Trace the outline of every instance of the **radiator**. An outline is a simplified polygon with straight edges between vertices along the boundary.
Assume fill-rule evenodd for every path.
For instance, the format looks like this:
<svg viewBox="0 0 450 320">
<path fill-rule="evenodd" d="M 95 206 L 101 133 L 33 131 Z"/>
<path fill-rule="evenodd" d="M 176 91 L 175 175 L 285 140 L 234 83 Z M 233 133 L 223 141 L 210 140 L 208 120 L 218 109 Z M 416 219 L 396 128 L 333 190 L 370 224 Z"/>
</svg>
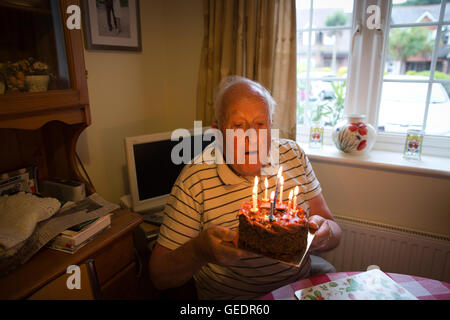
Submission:
<svg viewBox="0 0 450 320">
<path fill-rule="evenodd" d="M 346 217 L 335 216 L 336 221 L 342 229 L 342 237 L 339 246 L 331 251 L 319 254 L 335 266 L 337 272 L 350 271 L 365 271 L 369 265 L 378 265 L 382 271 L 419 276 L 447 282 L 450 282 L 450 237 L 426 233 L 414 230 Z"/>
</svg>

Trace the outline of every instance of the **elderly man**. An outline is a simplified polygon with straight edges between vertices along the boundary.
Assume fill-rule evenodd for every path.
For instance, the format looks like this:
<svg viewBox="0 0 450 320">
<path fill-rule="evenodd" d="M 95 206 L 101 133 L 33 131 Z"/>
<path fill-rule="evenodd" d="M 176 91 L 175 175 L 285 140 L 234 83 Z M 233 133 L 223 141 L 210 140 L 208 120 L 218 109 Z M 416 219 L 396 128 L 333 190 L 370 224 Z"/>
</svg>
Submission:
<svg viewBox="0 0 450 320">
<path fill-rule="evenodd" d="M 256 161 L 250 161 L 250 157 L 257 151 L 246 139 L 245 146 L 235 138 L 227 138 L 227 130 L 244 130 L 255 129 L 258 133 L 258 141 L 267 139 L 268 147 L 275 145 L 279 152 L 279 160 L 278 164 L 282 165 L 285 179 L 283 200 L 287 200 L 288 193 L 296 186 L 301 186 L 301 191 L 296 202 L 310 212 L 311 222 L 318 229 L 310 251 L 322 251 L 329 250 L 337 246 L 340 240 L 341 230 L 334 220 L 321 192 L 321 188 L 309 161 L 304 153 L 294 141 L 283 139 L 271 139 L 270 132 L 275 102 L 267 90 L 259 84 L 242 77 L 233 76 L 225 79 L 220 84 L 215 100 L 216 127 L 221 131 L 224 138 L 223 158 L 226 158 L 226 150 L 235 150 L 235 160 L 238 148 L 245 148 L 245 161 L 234 161 L 233 157 L 227 157 L 227 162 L 196 161 L 192 164 L 186 165 L 175 183 L 165 209 L 165 217 L 150 262 L 150 274 L 153 282 L 157 288 L 164 289 L 181 286 L 193 277 L 195 281 L 199 299 L 256 299 L 277 288 L 311 275 L 311 259 L 309 254 L 299 268 L 287 265 L 271 259 L 238 249 L 232 243 L 236 237 L 239 224 L 236 216 L 242 202 L 251 200 L 254 176 L 268 177 L 270 191 L 275 189 L 276 173 L 263 176 L 265 166 L 271 166 L 270 162 L 258 156 Z M 203 154 L 207 158 L 219 150 L 217 147 L 207 147 Z M 267 160 L 272 157 L 268 153 Z"/>
</svg>

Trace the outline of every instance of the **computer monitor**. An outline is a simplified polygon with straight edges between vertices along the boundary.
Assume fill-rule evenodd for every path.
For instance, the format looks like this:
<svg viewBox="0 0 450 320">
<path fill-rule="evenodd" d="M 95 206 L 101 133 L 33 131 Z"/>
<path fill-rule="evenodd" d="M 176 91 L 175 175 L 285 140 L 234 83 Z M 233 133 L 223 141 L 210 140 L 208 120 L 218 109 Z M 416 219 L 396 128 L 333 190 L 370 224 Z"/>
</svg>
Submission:
<svg viewBox="0 0 450 320">
<path fill-rule="evenodd" d="M 171 156 L 173 148 L 180 143 L 182 139 L 175 141 L 171 140 L 172 132 L 164 132 L 155 134 L 131 137 L 125 138 L 125 147 L 132 207 L 133 211 L 142 213 L 161 209 L 167 202 L 168 197 L 175 182 L 185 163 L 175 164 L 172 160 Z M 209 128 L 198 128 L 184 131 L 183 138 L 191 138 L 191 151 L 190 160 L 195 157 L 214 141 L 214 135 Z M 201 143 L 201 150 L 194 150 L 194 143 Z"/>
</svg>

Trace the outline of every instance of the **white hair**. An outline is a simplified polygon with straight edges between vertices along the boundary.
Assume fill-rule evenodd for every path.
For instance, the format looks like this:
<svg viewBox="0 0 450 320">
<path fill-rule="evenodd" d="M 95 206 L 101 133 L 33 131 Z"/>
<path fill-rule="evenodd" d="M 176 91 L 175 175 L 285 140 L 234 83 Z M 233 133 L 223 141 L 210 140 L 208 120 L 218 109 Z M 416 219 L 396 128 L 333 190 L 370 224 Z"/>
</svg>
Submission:
<svg viewBox="0 0 450 320">
<path fill-rule="evenodd" d="M 264 101 L 268 108 L 269 120 L 272 123 L 272 118 L 276 105 L 275 101 L 268 90 L 260 84 L 247 78 L 240 76 L 232 75 L 234 76 L 229 76 L 223 79 L 220 83 L 215 94 L 214 105 L 215 118 L 220 129 L 225 119 L 226 115 L 226 107 L 227 107 L 224 103 L 224 98 L 229 89 L 233 87 L 238 84 L 244 84 L 249 86 L 255 92 L 249 92 L 245 95 L 256 95 Z"/>
</svg>

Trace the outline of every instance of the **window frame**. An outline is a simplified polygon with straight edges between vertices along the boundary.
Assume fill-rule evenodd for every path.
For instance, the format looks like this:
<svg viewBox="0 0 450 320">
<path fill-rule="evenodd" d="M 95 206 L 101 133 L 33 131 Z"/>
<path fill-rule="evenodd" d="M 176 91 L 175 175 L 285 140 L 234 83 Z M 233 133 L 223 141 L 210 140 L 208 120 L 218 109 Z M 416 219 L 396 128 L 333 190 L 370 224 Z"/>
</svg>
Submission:
<svg viewBox="0 0 450 320">
<path fill-rule="evenodd" d="M 423 125 L 425 130 L 433 83 L 450 83 L 450 80 L 434 79 L 437 63 L 439 46 L 442 35 L 442 27 L 446 25 L 450 26 L 450 21 L 444 21 L 447 0 L 441 0 L 439 19 L 434 22 L 411 23 L 405 24 L 390 24 L 393 4 L 393 0 L 353 0 L 353 19 L 350 27 L 338 27 L 337 29 L 353 30 L 350 43 L 346 92 L 344 114 L 353 113 L 367 114 L 366 120 L 376 128 L 378 133 L 374 149 L 388 151 L 403 152 L 406 133 L 378 132 L 378 121 L 381 102 L 383 82 L 412 82 L 407 80 L 384 80 L 384 72 L 390 28 L 436 26 L 436 36 L 434 43 L 429 76 L 427 80 L 411 81 L 415 82 L 428 83 L 424 121 Z M 450 137 L 430 135 L 425 135 L 423 146 L 423 154 L 450 158 Z M 336 28 L 335 27 L 313 28 L 313 0 L 310 0 L 310 14 L 309 28 L 299 28 L 298 32 L 309 32 L 309 42 L 307 54 L 308 63 L 307 67 L 309 72 L 310 67 L 312 32 Z M 369 14 L 366 9 L 371 5 L 377 5 L 381 10 L 381 24 L 379 29 L 369 30 L 366 24 Z M 298 140 L 304 143 L 308 141 L 309 124 L 297 124 L 298 132 L 297 136 Z M 332 127 L 325 127 L 324 144 L 332 144 L 331 135 Z M 311 81 L 319 79 L 309 77 L 308 71 L 307 76 L 307 92 L 309 92 Z M 371 65 L 370 72 L 362 70 L 364 65 Z M 367 88 L 358 87 L 362 80 L 367 84 Z M 381 51 L 376 49 L 381 46 Z"/>
</svg>

